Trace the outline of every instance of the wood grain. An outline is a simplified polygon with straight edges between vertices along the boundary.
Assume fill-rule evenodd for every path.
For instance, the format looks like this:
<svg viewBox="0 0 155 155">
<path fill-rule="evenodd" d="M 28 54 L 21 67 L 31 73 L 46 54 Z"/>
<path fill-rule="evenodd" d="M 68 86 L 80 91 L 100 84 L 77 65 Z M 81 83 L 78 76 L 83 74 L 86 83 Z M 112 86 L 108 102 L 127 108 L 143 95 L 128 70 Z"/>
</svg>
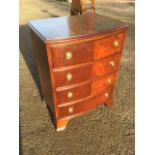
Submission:
<svg viewBox="0 0 155 155">
<path fill-rule="evenodd" d="M 60 40 L 63 41 L 67 39 L 80 38 L 92 36 L 96 36 L 97 34 L 101 34 L 103 35 L 107 33 L 107 32 L 110 33 L 124 29 L 127 29 L 128 25 L 123 23 L 116 20 L 107 18 L 101 15 L 95 14 L 85 14 L 87 15 L 77 16 L 70 16 L 64 17 L 52 18 L 36 20 L 29 21 L 28 26 L 45 42 L 52 42 Z"/>
<path fill-rule="evenodd" d="M 54 64 L 53 65 L 54 67 L 58 67 L 74 65 L 84 63 L 91 61 L 100 59 L 108 56 L 119 52 L 122 51 L 125 35 L 125 33 L 121 33 L 107 38 L 104 38 L 99 40 L 86 42 L 77 44 L 67 45 L 64 44 L 52 46 L 51 44 L 51 51 L 53 56 L 53 60 Z M 69 60 L 66 59 L 65 56 L 67 52 L 70 52 L 72 54 L 72 58 Z M 113 45 L 114 41 L 118 41 L 119 44 L 117 48 Z"/>
<path fill-rule="evenodd" d="M 117 75 L 127 29 L 128 25 L 96 14 L 89 14 L 85 15 L 70 17 L 65 17 L 45 19 L 30 21 L 28 24 L 31 30 L 34 47 L 34 52 L 44 98 L 48 106 L 54 117 L 54 124 L 57 130 L 65 129 L 69 120 L 73 117 L 81 115 L 95 108 L 100 105 L 105 104 L 112 107 L 112 95 L 116 83 Z M 67 52 L 71 53 L 71 59 L 66 57 Z M 68 79 L 67 77 L 69 73 L 72 78 Z M 68 97 L 69 92 L 71 96 L 72 97 Z"/>
<path fill-rule="evenodd" d="M 82 84 L 84 85 L 76 87 L 69 89 L 67 89 L 62 91 L 58 91 L 56 92 L 59 104 L 69 102 L 74 101 L 78 99 L 84 98 L 91 95 L 91 84 L 89 83 L 85 83 L 87 84 Z M 74 95 L 70 98 L 68 97 L 68 93 L 70 93 L 70 92 Z"/>
<path fill-rule="evenodd" d="M 110 56 L 100 60 L 89 63 L 89 64 L 78 67 L 77 68 L 73 67 L 73 69 L 67 69 L 69 70 L 64 69 L 59 71 L 59 69 L 58 68 L 55 72 L 54 70 L 54 76 L 56 83 L 56 87 L 60 87 L 64 86 L 78 83 L 90 80 L 91 79 L 97 78 L 102 76 L 106 76 L 104 75 L 115 72 L 118 70 L 121 53 L 117 53 L 117 54 Z M 66 77 L 68 73 L 71 74 L 72 74 L 72 79 L 68 81 Z M 113 66 L 109 63 L 113 61 L 114 61 L 115 65 Z"/>
<path fill-rule="evenodd" d="M 59 108 L 58 111 L 58 115 L 59 119 L 69 119 L 83 113 L 88 111 L 94 108 L 95 108 L 100 105 L 106 103 L 106 101 L 110 101 L 109 100 L 112 96 L 112 92 L 113 88 L 111 88 L 110 90 L 109 88 L 108 93 L 111 95 L 107 97 L 105 97 L 104 93 L 106 93 L 107 91 L 101 92 L 97 95 L 92 97 L 87 100 L 80 102 L 77 104 L 75 104 Z M 73 112 L 71 113 L 69 112 L 69 108 L 73 108 Z M 107 105 L 109 105 L 109 102 L 107 102 Z M 113 103 L 110 103 L 110 107 L 111 105 Z"/>
<path fill-rule="evenodd" d="M 91 81 L 88 81 L 88 83 L 85 83 L 79 86 L 76 86 L 76 85 L 72 88 L 66 88 L 68 89 L 57 91 L 60 93 L 68 92 L 73 89 L 74 90 L 76 90 L 75 94 L 76 93 L 81 97 L 75 98 L 74 98 L 71 100 L 68 99 L 68 102 L 62 103 L 59 102 L 58 105 L 58 107 L 63 107 L 79 103 L 80 102 L 87 100 L 93 97 L 102 92 L 106 92 L 108 93 L 110 89 L 112 92 L 116 81 L 116 75 L 118 74 L 114 73 L 109 75 L 108 76 Z M 84 87 L 84 89 L 81 94 L 81 89 L 79 92 L 79 89 L 77 89 L 82 87 Z M 60 99 L 61 101 L 61 96 L 57 96 L 59 101 Z M 84 91 L 87 91 L 87 93 L 84 97 L 83 93 L 85 94 L 86 92 Z M 107 95 L 110 96 L 110 94 Z M 110 84 L 109 82 L 110 79 Z"/>
</svg>

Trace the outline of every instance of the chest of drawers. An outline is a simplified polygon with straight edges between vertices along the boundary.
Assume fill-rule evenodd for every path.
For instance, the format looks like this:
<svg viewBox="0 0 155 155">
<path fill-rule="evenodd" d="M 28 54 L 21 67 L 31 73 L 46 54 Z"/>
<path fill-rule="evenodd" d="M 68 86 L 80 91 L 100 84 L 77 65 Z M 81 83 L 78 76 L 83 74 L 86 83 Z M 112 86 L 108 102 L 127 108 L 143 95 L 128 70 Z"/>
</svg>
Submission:
<svg viewBox="0 0 155 155">
<path fill-rule="evenodd" d="M 128 25 L 114 20 L 112 20 L 96 14 L 87 14 L 87 15 L 53 18 L 29 21 L 28 25 L 32 35 L 32 39 L 34 47 L 34 56 L 35 56 L 41 85 L 43 97 L 53 115 L 55 127 L 58 131 L 65 129 L 69 120 L 74 117 L 85 113 L 93 109 L 102 104 L 106 104 L 108 106 L 112 106 L 112 96 L 116 80 L 125 37 Z"/>
</svg>

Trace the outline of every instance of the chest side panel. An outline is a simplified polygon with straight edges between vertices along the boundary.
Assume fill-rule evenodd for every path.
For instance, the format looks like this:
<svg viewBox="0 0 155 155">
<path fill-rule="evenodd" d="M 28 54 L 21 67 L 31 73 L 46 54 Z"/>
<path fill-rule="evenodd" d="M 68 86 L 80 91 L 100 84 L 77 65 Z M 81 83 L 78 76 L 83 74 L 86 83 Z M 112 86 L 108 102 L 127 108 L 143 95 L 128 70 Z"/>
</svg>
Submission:
<svg viewBox="0 0 155 155">
<path fill-rule="evenodd" d="M 43 93 L 43 97 L 45 101 L 49 106 L 53 113 L 55 113 L 54 109 L 53 100 L 51 84 L 50 71 L 49 67 L 47 54 L 45 42 L 44 44 L 43 42 L 36 34 L 31 31 L 32 38 L 34 50 L 33 49 L 34 53 L 35 59 L 37 66 L 37 68 L 39 76 L 42 92 Z"/>
</svg>

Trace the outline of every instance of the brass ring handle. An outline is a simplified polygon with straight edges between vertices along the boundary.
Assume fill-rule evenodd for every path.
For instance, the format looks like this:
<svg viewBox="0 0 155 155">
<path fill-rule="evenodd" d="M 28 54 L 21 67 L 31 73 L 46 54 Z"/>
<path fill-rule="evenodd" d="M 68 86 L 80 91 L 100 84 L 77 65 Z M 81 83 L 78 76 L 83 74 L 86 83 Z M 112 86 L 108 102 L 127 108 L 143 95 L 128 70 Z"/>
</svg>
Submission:
<svg viewBox="0 0 155 155">
<path fill-rule="evenodd" d="M 107 92 L 104 94 L 106 98 L 107 96 L 108 98 L 109 94 Z"/>
<path fill-rule="evenodd" d="M 72 59 L 72 55 L 73 56 L 71 52 L 69 51 L 65 53 L 65 57 L 67 61 L 68 60 Z"/>
<path fill-rule="evenodd" d="M 68 92 L 67 95 L 68 98 L 72 98 L 73 97 L 73 93 L 72 92 Z"/>
<path fill-rule="evenodd" d="M 73 74 L 69 73 L 66 75 L 66 79 L 69 81 L 72 79 L 72 75 Z"/>
<path fill-rule="evenodd" d="M 108 84 L 111 84 L 112 80 L 109 78 L 107 81 Z"/>
<path fill-rule="evenodd" d="M 110 64 L 112 67 L 115 66 L 115 61 L 110 61 Z"/>
<path fill-rule="evenodd" d="M 116 39 L 113 43 L 114 46 L 117 47 L 119 46 L 119 41 L 117 40 Z"/>
<path fill-rule="evenodd" d="M 74 110 L 73 107 L 69 107 L 68 110 L 69 113 L 73 113 Z"/>
</svg>

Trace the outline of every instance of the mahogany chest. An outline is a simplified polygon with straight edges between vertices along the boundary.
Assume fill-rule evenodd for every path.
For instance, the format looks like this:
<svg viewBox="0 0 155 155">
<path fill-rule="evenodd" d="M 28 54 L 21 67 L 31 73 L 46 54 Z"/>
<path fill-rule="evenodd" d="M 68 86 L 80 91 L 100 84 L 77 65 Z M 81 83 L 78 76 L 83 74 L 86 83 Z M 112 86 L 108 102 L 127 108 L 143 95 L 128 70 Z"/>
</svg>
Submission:
<svg viewBox="0 0 155 155">
<path fill-rule="evenodd" d="M 96 14 L 85 14 L 87 15 L 51 18 L 31 21 L 28 24 L 30 29 L 34 46 L 34 53 L 38 70 L 42 91 L 44 100 L 53 115 L 55 127 L 56 127 L 57 131 L 65 129 L 69 120 L 74 117 L 85 113 L 93 109 L 102 104 L 106 104 L 108 106 L 112 106 L 112 96 L 115 85 L 125 37 L 128 25 L 115 20 L 109 19 Z"/>
</svg>

